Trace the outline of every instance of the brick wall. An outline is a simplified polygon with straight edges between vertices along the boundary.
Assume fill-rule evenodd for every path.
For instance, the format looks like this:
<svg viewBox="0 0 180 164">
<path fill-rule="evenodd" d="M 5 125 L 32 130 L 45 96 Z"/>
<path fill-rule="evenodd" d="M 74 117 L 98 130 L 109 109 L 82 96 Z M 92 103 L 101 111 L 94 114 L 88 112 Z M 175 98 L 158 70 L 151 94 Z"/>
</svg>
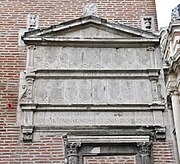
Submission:
<svg viewBox="0 0 180 164">
<path fill-rule="evenodd" d="M 22 143 L 20 140 L 20 128 L 16 124 L 16 115 L 18 88 L 19 72 L 25 69 L 26 51 L 26 47 L 18 47 L 18 30 L 26 28 L 26 20 L 29 13 L 39 14 L 39 23 L 40 27 L 44 27 L 82 16 L 82 7 L 86 0 L 1 0 L 0 3 L 0 163 L 4 164 L 9 163 L 15 164 L 16 163 L 51 163 L 59 163 L 63 161 L 63 154 L 62 137 L 53 136 L 45 136 L 41 138 L 41 142 L 35 143 Z M 144 15 L 151 16 L 155 16 L 156 30 L 157 28 L 157 23 L 155 7 L 155 0 L 144 0 L 146 1 L 138 0 L 91 0 L 92 3 L 97 3 L 98 9 L 98 16 L 122 23 L 140 27 L 140 17 Z M 159 152 L 158 149 L 158 142 L 155 146 L 157 153 L 167 153 L 164 148 L 159 147 Z M 13 108 L 9 109 L 5 106 L 9 102 L 13 103 Z M 157 163 L 159 159 L 158 155 L 155 154 Z"/>
<path fill-rule="evenodd" d="M 173 154 L 173 149 L 172 145 L 173 147 L 172 143 L 168 142 L 154 142 L 153 145 L 153 151 L 154 163 L 157 164 L 174 164 L 175 162 L 175 160 Z"/>
<path fill-rule="evenodd" d="M 64 146 L 62 141 L 62 137 L 56 136 L 43 136 L 39 139 L 42 141 L 35 143 L 24 143 L 18 140 L 19 135 L 18 131 L 21 130 L 17 127 L 12 127 L 14 128 L 9 128 L 7 132 L 3 132 L 0 143 L 0 148 L 1 146 L 0 153 L 0 164 L 16 164 L 37 163 L 43 163 L 41 164 L 48 163 L 52 163 L 56 164 L 63 163 L 64 159 Z"/>
</svg>

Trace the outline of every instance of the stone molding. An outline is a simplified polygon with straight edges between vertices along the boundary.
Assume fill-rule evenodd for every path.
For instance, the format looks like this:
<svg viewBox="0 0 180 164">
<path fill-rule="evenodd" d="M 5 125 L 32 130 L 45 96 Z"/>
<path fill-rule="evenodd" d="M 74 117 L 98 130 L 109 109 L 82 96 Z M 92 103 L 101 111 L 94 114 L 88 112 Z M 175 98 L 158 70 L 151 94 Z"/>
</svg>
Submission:
<svg viewBox="0 0 180 164">
<path fill-rule="evenodd" d="M 71 78 L 79 78 L 77 79 L 86 78 L 98 78 L 96 77 L 105 78 L 122 78 L 126 77 L 135 79 L 140 78 L 148 79 L 149 78 L 150 80 L 153 79 L 157 80 L 159 75 L 160 69 L 144 69 L 120 70 L 98 70 L 100 69 L 94 70 L 84 70 L 82 69 L 76 70 L 71 69 L 55 70 L 48 69 L 50 70 L 42 69 L 32 70 L 31 74 L 27 74 L 26 77 L 39 78 L 47 78 L 47 77 L 52 79 Z"/>
<path fill-rule="evenodd" d="M 104 29 L 110 28 L 114 30 L 122 31 L 127 34 L 131 34 L 131 36 L 135 36 L 137 40 L 137 37 L 142 37 L 146 38 L 150 40 L 154 38 L 157 41 L 155 42 L 159 42 L 158 40 L 159 36 L 151 32 L 149 32 L 145 30 L 134 28 L 123 24 L 117 23 L 114 22 L 114 23 L 102 18 L 94 16 L 91 15 L 91 16 L 82 17 L 77 19 L 72 20 L 58 24 L 59 25 L 54 25 L 48 28 L 46 28 L 42 30 L 38 29 L 31 32 L 27 32 L 23 37 L 24 42 L 25 41 L 27 41 L 31 38 L 36 40 L 37 41 L 39 40 L 38 37 L 45 36 L 50 36 L 52 33 L 57 32 L 58 32 L 69 29 L 74 27 L 81 26 L 89 24 L 93 24 L 97 25 L 102 28 L 106 28 Z"/>
<path fill-rule="evenodd" d="M 149 142 L 150 137 L 148 136 L 68 136 L 68 141 L 74 143 L 72 142 L 76 142 L 80 143 L 81 141 L 82 145 L 84 143 L 93 143 L 91 142 L 96 143 L 132 143 L 145 142 Z"/>
</svg>

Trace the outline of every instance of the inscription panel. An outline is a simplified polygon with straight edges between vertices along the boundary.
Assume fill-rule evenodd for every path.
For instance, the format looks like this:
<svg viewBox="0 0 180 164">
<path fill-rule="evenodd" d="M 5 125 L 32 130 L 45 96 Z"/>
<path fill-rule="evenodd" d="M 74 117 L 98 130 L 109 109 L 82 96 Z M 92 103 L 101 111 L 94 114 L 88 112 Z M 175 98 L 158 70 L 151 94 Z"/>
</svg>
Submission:
<svg viewBox="0 0 180 164">
<path fill-rule="evenodd" d="M 154 124 L 153 119 L 154 121 L 152 112 L 82 112 L 71 112 L 67 111 L 69 112 L 36 112 L 34 115 L 34 124 L 38 126 L 45 126 L 49 125 L 54 126 L 80 126 L 105 125 L 115 125 L 119 126 L 124 125 L 152 125 Z"/>
<path fill-rule="evenodd" d="M 35 103 L 52 104 L 105 104 L 103 105 L 112 104 L 132 104 L 151 103 L 151 82 L 147 79 L 136 80 L 122 79 L 53 79 L 49 80 L 45 79 L 37 79 L 34 84 L 34 97 Z"/>
<path fill-rule="evenodd" d="M 151 63 L 151 57 L 153 54 L 149 51 L 146 50 L 146 48 L 87 48 L 65 47 L 44 47 L 40 46 L 42 47 L 37 47 L 34 51 L 34 65 L 35 69 L 134 69 L 153 68 L 150 63 Z"/>
</svg>

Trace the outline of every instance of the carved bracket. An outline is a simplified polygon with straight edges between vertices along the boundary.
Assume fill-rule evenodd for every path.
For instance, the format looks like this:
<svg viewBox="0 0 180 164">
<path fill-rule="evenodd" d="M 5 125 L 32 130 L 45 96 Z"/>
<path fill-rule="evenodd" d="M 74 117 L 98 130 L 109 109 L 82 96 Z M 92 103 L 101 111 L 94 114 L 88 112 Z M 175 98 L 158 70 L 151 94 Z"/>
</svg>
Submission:
<svg viewBox="0 0 180 164">
<path fill-rule="evenodd" d="M 34 126 L 24 126 L 22 127 L 23 141 L 27 142 L 32 141 L 33 135 Z"/>
<path fill-rule="evenodd" d="M 165 140 L 166 136 L 166 128 L 165 127 L 163 128 L 156 128 L 155 130 L 154 139 L 157 140 Z"/>
</svg>

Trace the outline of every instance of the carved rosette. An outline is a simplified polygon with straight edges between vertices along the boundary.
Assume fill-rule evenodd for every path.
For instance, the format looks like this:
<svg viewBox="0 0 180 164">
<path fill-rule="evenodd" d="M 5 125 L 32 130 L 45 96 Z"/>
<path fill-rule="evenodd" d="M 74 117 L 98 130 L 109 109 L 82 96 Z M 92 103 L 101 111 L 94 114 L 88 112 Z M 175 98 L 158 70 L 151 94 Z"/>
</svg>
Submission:
<svg viewBox="0 0 180 164">
<path fill-rule="evenodd" d="M 65 144 L 66 148 L 66 160 L 67 158 L 66 164 L 78 164 L 78 149 L 81 145 L 81 143 L 77 142 L 67 142 L 66 140 Z"/>
</svg>

